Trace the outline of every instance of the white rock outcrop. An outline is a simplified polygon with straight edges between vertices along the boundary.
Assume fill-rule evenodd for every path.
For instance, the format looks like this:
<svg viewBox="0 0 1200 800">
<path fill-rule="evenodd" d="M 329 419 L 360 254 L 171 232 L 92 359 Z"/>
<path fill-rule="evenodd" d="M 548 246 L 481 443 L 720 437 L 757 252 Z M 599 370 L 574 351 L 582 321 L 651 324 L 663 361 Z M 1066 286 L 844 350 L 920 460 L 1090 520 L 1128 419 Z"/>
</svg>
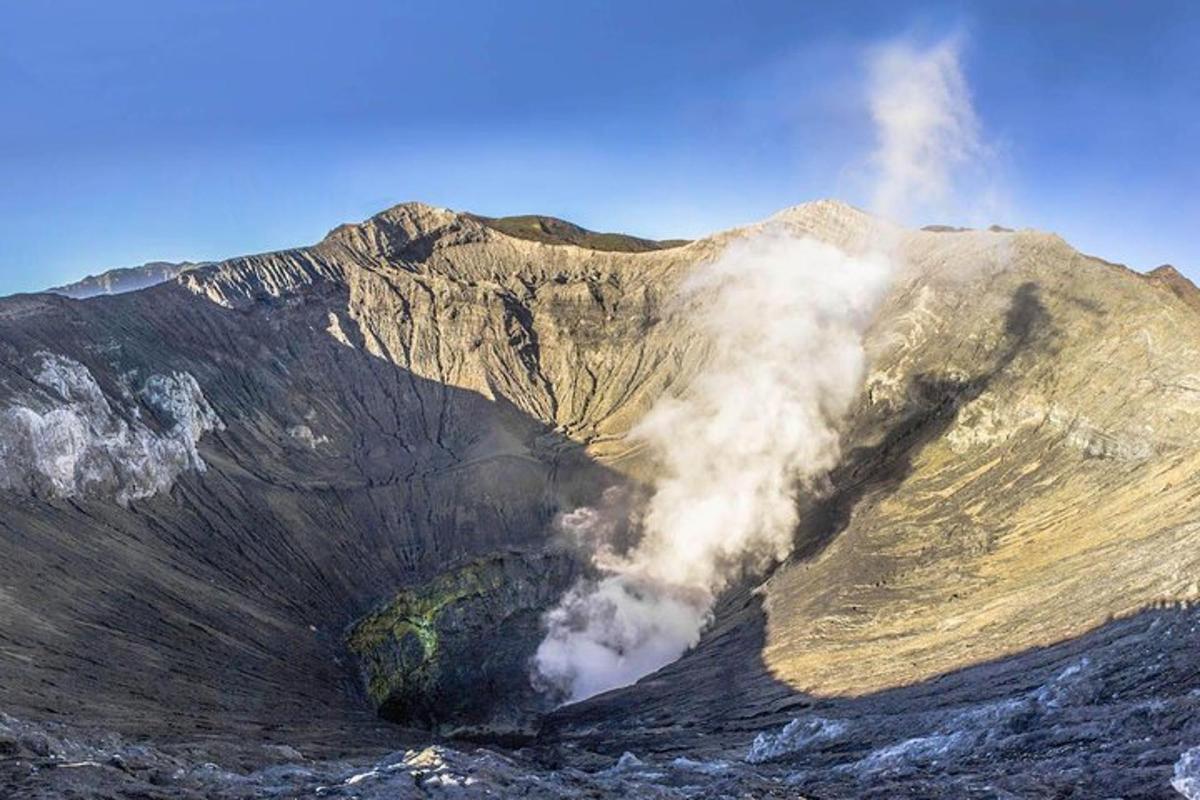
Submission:
<svg viewBox="0 0 1200 800">
<path fill-rule="evenodd" d="M 121 505 L 168 490 L 178 475 L 186 470 L 204 471 L 205 464 L 196 447 L 203 433 L 224 427 L 193 376 L 184 372 L 150 375 L 135 394 L 140 402 L 116 409 L 86 365 L 60 355 L 40 351 L 34 356 L 41 364 L 31 377 L 36 389 L 0 408 L 0 488 L 30 495 L 61 498 L 82 496 L 110 498 Z M 157 430 L 142 420 L 142 406 L 151 411 L 161 424 Z"/>
<path fill-rule="evenodd" d="M 1171 783 L 1175 790 L 1189 800 L 1200 800 L 1200 746 L 1184 752 L 1174 768 L 1174 776 Z"/>
</svg>

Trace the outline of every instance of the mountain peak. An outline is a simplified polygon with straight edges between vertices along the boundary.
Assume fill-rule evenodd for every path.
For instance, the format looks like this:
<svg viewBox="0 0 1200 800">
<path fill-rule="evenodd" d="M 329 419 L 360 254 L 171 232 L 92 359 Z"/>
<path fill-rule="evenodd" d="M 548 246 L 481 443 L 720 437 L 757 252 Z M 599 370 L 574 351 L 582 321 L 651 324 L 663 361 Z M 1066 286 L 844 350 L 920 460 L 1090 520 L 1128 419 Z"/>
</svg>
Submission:
<svg viewBox="0 0 1200 800">
<path fill-rule="evenodd" d="M 773 214 L 767 221 L 778 221 L 789 222 L 819 220 L 834 220 L 860 222 L 870 221 L 876 219 L 871 214 L 846 202 L 832 198 L 823 198 L 787 207 Z"/>
<path fill-rule="evenodd" d="M 407 201 L 390 207 L 358 223 L 345 223 L 333 229 L 324 239 L 349 243 L 356 241 L 368 231 L 374 231 L 377 236 L 382 234 L 393 239 L 399 237 L 411 240 L 422 237 L 454 225 L 462 220 L 462 215 L 451 210 L 415 201 Z"/>
<path fill-rule="evenodd" d="M 1146 273 L 1146 277 L 1155 284 L 1167 289 L 1189 306 L 1200 311 L 1200 288 L 1170 264 L 1164 264 Z"/>
</svg>

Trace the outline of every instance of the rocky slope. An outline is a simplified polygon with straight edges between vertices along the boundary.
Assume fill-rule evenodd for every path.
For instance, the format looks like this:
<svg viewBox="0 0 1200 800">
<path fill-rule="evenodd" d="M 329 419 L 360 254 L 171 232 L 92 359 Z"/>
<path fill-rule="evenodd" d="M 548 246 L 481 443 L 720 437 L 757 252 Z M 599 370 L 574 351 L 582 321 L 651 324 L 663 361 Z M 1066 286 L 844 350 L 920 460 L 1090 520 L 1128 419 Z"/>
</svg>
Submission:
<svg viewBox="0 0 1200 800">
<path fill-rule="evenodd" d="M 286 744 L 321 762 L 304 767 L 323 782 L 354 768 L 346 759 L 392 766 L 381 754 L 431 741 L 420 715 L 396 714 L 408 728 L 380 723 L 361 675 L 363 656 L 460 697 L 476 675 L 468 631 L 486 609 L 512 608 L 524 620 L 547 602 L 544 587 L 515 592 L 511 565 L 449 604 L 426 604 L 426 587 L 461 586 L 453 571 L 500 556 L 531 564 L 557 548 L 551 519 L 610 486 L 648 478 L 656 468 L 625 434 L 662 394 L 683 392 L 706 356 L 674 291 L 689 269 L 757 226 L 690 242 L 624 246 L 407 203 L 301 249 L 229 260 L 141 292 L 80 302 L 46 295 L 0 299 L 0 598 L 0 708 L 31 726 L 47 719 L 185 749 L 184 760 L 223 759 L 240 776 L 267 768 L 262 746 Z M 1200 416 L 1200 316 L 1176 284 L 1083 256 L 1053 234 L 1000 231 L 890 231 L 905 265 L 868 339 L 874 370 L 843 435 L 845 456 L 823 492 L 804 496 L 793 558 L 726 597 L 702 643 L 680 661 L 635 686 L 557 711 L 511 760 L 515 772 L 566 781 L 580 769 L 595 793 L 629 791 L 602 783 L 611 768 L 667 797 L 712 793 L 847 795 L 1044 796 L 1119 780 L 1124 796 L 1163 796 L 1184 751 L 1199 744 L 1194 611 L 1154 611 L 1200 599 L 1196 422 Z M 857 251 L 879 236 L 878 223 L 841 203 L 819 202 L 784 211 L 769 223 Z M 63 758 L 14 747 L 12 781 L 53 792 Z M 250 797 L 255 785 L 214 776 L 161 790 Z M 449 675 L 424 662 L 430 629 L 467 655 Z M 135 796 L 152 772 L 101 767 L 115 788 Z M 354 637 L 351 626 L 375 618 L 386 636 Z M 301 796 L 313 786 L 283 783 L 278 796 Z M 496 766 L 465 750 L 437 756 Z M 512 652 L 495 684 L 512 686 Z"/>
</svg>

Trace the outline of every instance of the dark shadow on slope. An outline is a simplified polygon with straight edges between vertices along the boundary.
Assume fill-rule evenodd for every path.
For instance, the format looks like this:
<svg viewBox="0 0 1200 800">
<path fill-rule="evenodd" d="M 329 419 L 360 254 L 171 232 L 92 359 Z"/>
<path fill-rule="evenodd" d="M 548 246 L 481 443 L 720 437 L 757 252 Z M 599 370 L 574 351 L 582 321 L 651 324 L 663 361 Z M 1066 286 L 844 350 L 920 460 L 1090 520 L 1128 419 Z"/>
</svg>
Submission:
<svg viewBox="0 0 1200 800">
<path fill-rule="evenodd" d="M 964 379 L 926 374 L 912 378 L 905 394 L 907 400 L 903 410 L 894 415 L 878 443 L 851 449 L 829 476 L 830 493 L 806 500 L 796 532 L 792 562 L 815 557 L 846 528 L 855 507 L 867 495 L 890 492 L 911 474 L 913 459 L 925 445 L 941 437 L 955 422 L 959 409 L 979 397 L 998 375 L 1002 374 L 1020 354 L 1035 346 L 1045 346 L 1053 334 L 1053 326 L 1035 283 L 1025 283 L 1015 292 L 1005 316 L 1004 327 L 1005 338 L 989 369 L 984 373 Z"/>
<path fill-rule="evenodd" d="M 0 302 L 0 361 L 13 362 L 42 350 L 68 355 L 89 367 L 109 397 L 119 397 L 122 373 L 192 373 L 227 426 L 199 443 L 209 471 L 180 475 L 170 493 L 134 502 L 126 510 L 104 499 L 42 500 L 5 495 L 0 508 L 0 574 L 5 612 L 0 618 L 0 709 L 30 719 L 59 719 L 164 739 L 202 738 L 215 743 L 279 741 L 310 751 L 348 752 L 361 745 L 395 749 L 404 732 L 377 722 L 343 644 L 346 626 L 403 588 L 486 553 L 543 546 L 557 510 L 585 502 L 618 479 L 546 425 L 506 403 L 416 376 L 387 360 L 338 342 L 326 331 L 328 309 L 347 307 L 343 288 L 317 283 L 291 296 L 243 309 L 225 309 L 173 285 L 81 303 L 46 297 L 33 313 L 5 314 L 10 301 Z"/>
<path fill-rule="evenodd" d="M 548 244 L 562 245 L 567 244 L 604 252 L 647 252 L 686 245 L 689 240 L 649 240 L 618 233 L 600 233 L 588 230 L 567 221 L 543 215 L 529 215 L 494 218 L 470 214 L 463 215 L 512 237 Z"/>
<path fill-rule="evenodd" d="M 1004 658 L 959 669 L 920 683 L 857 697 L 813 697 L 772 678 L 760 656 L 765 639 L 765 616 L 758 598 L 742 593 L 726 601 L 723 624 L 687 657 L 637 684 L 560 710 L 547 720 L 535 756 L 548 767 L 609 768 L 625 751 L 659 763 L 677 758 L 743 762 L 761 733 L 763 768 L 790 777 L 793 792 L 810 798 L 895 798 L 1095 797 L 1170 798 L 1172 769 L 1182 752 L 1200 743 L 1200 608 L 1150 609 L 1049 647 L 1032 648 Z"/>
</svg>

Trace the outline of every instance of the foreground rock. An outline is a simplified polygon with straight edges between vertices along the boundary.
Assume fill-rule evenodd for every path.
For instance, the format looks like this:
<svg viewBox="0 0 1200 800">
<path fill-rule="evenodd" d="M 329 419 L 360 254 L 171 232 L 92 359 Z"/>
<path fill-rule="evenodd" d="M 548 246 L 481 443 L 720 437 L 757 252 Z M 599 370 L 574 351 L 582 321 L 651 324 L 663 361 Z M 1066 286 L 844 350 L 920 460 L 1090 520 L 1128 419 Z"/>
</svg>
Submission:
<svg viewBox="0 0 1200 800">
<path fill-rule="evenodd" d="M 448 740 L 396 752 L 332 757 L 302 752 L 286 743 L 193 741 L 144 745 L 108 734 L 0 717 L 0 796 L 49 799 L 72 795 L 126 798 L 366 798 L 449 797 L 614 798 L 873 797 L 987 798 L 1006 797 L 1197 797 L 1196 741 L 1200 741 L 1200 682 L 1194 656 L 1200 646 L 1200 611 L 1174 608 L 1118 622 L 1084 641 L 950 676 L 925 686 L 855 700 L 772 699 L 776 710 L 754 715 L 742 696 L 731 693 L 723 710 L 725 728 L 696 730 L 696 706 L 679 708 L 670 723 L 658 707 L 639 702 L 652 693 L 643 688 L 632 697 L 618 693 L 560 713 L 561 730 L 517 751 Z"/>
</svg>

